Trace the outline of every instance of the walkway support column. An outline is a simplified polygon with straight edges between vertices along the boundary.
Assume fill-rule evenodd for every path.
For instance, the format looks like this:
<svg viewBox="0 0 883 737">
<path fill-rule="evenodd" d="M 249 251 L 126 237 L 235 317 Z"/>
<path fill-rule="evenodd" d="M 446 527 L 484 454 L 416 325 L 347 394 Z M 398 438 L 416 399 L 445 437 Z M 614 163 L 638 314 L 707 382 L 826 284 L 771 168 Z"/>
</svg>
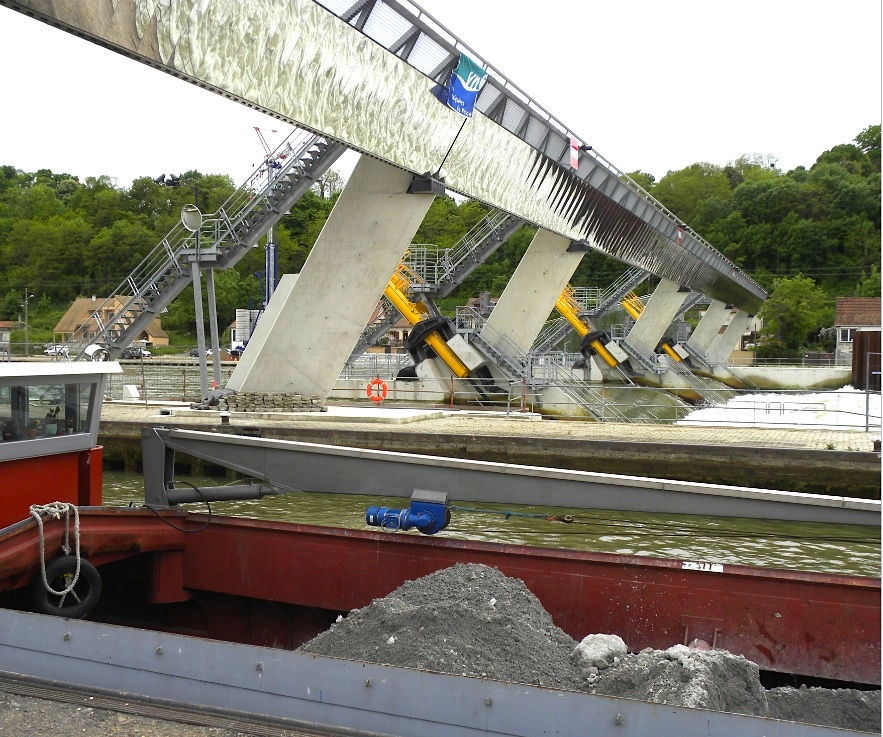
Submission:
<svg viewBox="0 0 883 737">
<path fill-rule="evenodd" d="M 567 252 L 572 240 L 546 230 L 539 229 L 509 281 L 486 323 L 482 336 L 489 343 L 494 344 L 494 335 L 504 335 L 523 352 L 528 352 L 554 309 L 556 302 L 578 266 L 584 254 L 580 251 Z"/>
<path fill-rule="evenodd" d="M 258 323 L 247 348 L 227 384 L 228 388 L 241 392 L 287 392 L 325 399 L 329 394 L 379 299 L 434 199 L 433 194 L 408 194 L 412 174 L 373 158 L 362 156 L 333 209 L 297 279 L 285 279 L 286 289 L 281 282 L 270 302 L 270 307 Z"/>
<path fill-rule="evenodd" d="M 725 330 L 717 336 L 717 340 L 713 342 L 710 352 L 716 364 L 727 364 L 731 353 L 740 345 L 741 338 L 751 323 L 752 315 L 742 310 L 737 310 Z"/>
<path fill-rule="evenodd" d="M 652 353 L 659 342 L 663 337 L 688 295 L 689 291 L 682 291 L 678 283 L 663 279 L 658 285 L 626 338 L 628 343 L 634 346 L 643 348 Z"/>
<path fill-rule="evenodd" d="M 725 325 L 730 321 L 732 309 L 720 300 L 713 300 L 686 342 L 686 348 L 690 350 L 682 354 L 682 358 L 687 358 L 691 354 L 708 357 L 711 353 L 721 334 Z"/>
</svg>

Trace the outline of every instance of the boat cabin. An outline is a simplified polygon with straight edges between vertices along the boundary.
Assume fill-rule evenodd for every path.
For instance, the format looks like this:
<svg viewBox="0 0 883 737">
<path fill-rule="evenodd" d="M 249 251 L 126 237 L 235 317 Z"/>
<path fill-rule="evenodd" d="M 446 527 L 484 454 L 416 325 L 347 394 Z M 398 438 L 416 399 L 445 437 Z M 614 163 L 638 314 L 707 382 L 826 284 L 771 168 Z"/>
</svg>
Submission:
<svg viewBox="0 0 883 737">
<path fill-rule="evenodd" d="M 101 405 L 107 376 L 123 372 L 117 362 L 12 362 L 0 364 L 0 475 L 4 496 L 0 511 L 0 528 L 28 517 L 30 505 L 38 489 L 39 496 L 50 501 L 64 501 L 86 506 L 96 505 L 101 503 L 101 449 L 97 444 Z"/>
</svg>

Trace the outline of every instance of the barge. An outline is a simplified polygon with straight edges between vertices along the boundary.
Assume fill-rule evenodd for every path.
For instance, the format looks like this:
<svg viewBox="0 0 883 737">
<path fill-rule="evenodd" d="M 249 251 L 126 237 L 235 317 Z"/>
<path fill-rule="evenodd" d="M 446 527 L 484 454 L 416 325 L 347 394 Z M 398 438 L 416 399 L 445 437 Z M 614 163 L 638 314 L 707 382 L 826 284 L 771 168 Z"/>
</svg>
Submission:
<svg viewBox="0 0 883 737">
<path fill-rule="evenodd" d="M 350 611 L 388 594 L 403 583 L 458 563 L 483 563 L 522 580 L 563 630 L 578 640 L 590 633 L 620 634 L 632 652 L 702 640 L 757 663 L 763 671 L 800 681 L 873 686 L 880 684 L 880 579 L 595 553 L 321 527 L 180 511 L 179 502 L 283 493 L 293 488 L 408 496 L 416 488 L 429 488 L 463 501 L 479 501 L 493 492 L 496 501 L 519 502 L 532 490 L 545 500 L 568 499 L 568 506 L 674 504 L 695 508 L 697 499 L 726 515 L 743 499 L 748 513 L 779 517 L 849 514 L 851 524 L 879 523 L 879 502 L 830 498 L 810 502 L 787 492 L 701 487 L 593 474 L 445 459 L 145 427 L 145 506 L 114 508 L 101 506 L 101 455 L 97 433 L 105 377 L 120 370 L 116 363 L 7 364 L 0 373 L 0 412 L 10 437 L 0 445 L 3 497 L 0 514 L 0 669 L 8 676 L 26 677 L 273 718 L 326 733 L 414 734 L 416 723 L 424 734 L 579 734 L 620 724 L 622 734 L 834 734 L 830 728 L 778 723 L 773 733 L 769 719 L 675 707 L 307 655 L 292 651 Z M 207 458 L 254 478 L 229 487 L 195 488 L 174 481 L 175 452 Z M 38 429 L 51 414 L 57 419 L 55 430 Z"/>
</svg>

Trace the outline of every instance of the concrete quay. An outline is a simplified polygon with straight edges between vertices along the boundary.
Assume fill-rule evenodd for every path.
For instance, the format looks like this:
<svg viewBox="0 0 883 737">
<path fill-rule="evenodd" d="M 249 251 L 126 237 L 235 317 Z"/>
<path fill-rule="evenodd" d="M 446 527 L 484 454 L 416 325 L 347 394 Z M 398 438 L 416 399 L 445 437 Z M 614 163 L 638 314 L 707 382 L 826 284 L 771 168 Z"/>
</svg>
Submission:
<svg viewBox="0 0 883 737">
<path fill-rule="evenodd" d="M 649 425 L 547 420 L 533 414 L 403 407 L 331 406 L 323 413 L 230 413 L 228 418 L 215 411 L 193 410 L 188 403 L 110 403 L 104 404 L 100 436 L 107 462 L 135 470 L 140 466 L 140 428 L 153 425 L 354 447 L 638 476 L 875 499 L 880 499 L 880 453 L 872 450 L 878 434 L 849 429 L 831 430 L 720 426 Z"/>
</svg>

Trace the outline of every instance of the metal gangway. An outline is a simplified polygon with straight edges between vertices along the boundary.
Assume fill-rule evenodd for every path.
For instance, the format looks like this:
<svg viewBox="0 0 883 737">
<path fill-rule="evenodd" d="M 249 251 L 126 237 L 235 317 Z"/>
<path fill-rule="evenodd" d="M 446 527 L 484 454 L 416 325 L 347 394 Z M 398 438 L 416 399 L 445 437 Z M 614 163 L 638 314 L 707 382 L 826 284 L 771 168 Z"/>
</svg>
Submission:
<svg viewBox="0 0 883 737">
<path fill-rule="evenodd" d="M 440 249 L 422 245 L 411 246 L 403 262 L 422 278 L 421 282 L 412 286 L 412 292 L 424 294 L 436 298 L 446 297 L 523 225 L 524 221 L 500 210 L 491 210 L 452 248 Z"/>
<path fill-rule="evenodd" d="M 619 276 L 612 284 L 605 288 L 591 287 L 571 287 L 573 299 L 580 305 L 579 317 L 590 320 L 599 318 L 621 304 L 626 295 L 647 278 L 648 272 L 640 268 L 632 268 Z M 548 322 L 535 340 L 530 353 L 542 354 L 551 350 L 569 335 L 573 329 L 570 323 L 563 317 Z"/>
<path fill-rule="evenodd" d="M 609 399 L 603 392 L 577 376 L 571 369 L 561 364 L 547 360 L 542 356 L 535 356 L 524 352 L 510 339 L 492 328 L 478 311 L 472 308 L 462 307 L 457 310 L 456 326 L 459 333 L 495 363 L 498 368 L 511 380 L 523 381 L 534 390 L 547 387 L 556 387 L 571 401 L 599 421 L 615 421 L 628 423 L 643 422 L 658 423 L 664 421 L 652 408 L 642 417 L 631 416 L 620 409 L 619 405 Z"/>
<path fill-rule="evenodd" d="M 346 150 L 344 145 L 297 128 L 216 212 L 203 217 L 194 206 L 186 206 L 202 222 L 185 224 L 183 217 L 133 271 L 93 312 L 90 318 L 73 333 L 60 353 L 73 361 L 95 356 L 114 359 L 192 282 L 194 268 L 225 269 L 234 266 L 267 232 L 339 157 Z"/>
</svg>

